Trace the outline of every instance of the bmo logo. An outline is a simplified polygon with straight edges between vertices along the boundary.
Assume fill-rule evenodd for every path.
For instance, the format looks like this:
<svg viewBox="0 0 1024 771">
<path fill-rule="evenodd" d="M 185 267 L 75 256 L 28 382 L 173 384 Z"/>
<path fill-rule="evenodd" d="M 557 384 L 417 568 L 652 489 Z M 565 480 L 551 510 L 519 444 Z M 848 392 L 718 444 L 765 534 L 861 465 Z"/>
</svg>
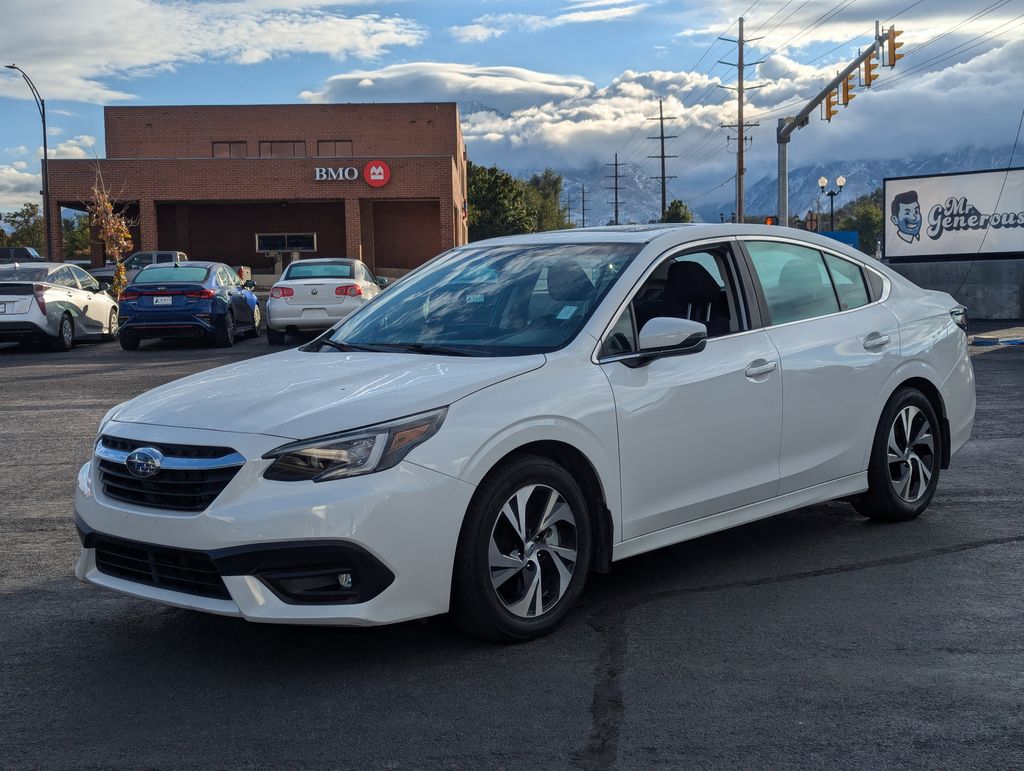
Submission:
<svg viewBox="0 0 1024 771">
<path fill-rule="evenodd" d="M 366 164 L 363 170 L 363 176 L 365 180 L 370 186 L 377 187 L 381 187 L 387 184 L 390 179 L 391 171 L 387 163 L 381 160 L 372 160 Z"/>
<path fill-rule="evenodd" d="M 389 165 L 383 160 L 376 159 L 370 161 L 363 167 L 362 176 L 366 183 L 373 187 L 382 187 L 390 181 L 391 171 Z M 357 181 L 360 176 L 359 168 L 352 166 L 335 168 L 325 167 L 314 167 L 314 181 Z"/>
</svg>

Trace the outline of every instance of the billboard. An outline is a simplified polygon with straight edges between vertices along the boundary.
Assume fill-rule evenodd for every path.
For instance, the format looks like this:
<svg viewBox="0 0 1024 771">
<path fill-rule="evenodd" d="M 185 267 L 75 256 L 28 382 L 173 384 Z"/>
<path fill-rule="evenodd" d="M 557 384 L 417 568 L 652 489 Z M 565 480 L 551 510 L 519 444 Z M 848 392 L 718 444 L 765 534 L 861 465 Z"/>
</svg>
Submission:
<svg viewBox="0 0 1024 771">
<path fill-rule="evenodd" d="M 918 261 L 949 259 L 1024 257 L 1024 168 L 914 177 L 888 178 L 883 181 L 884 253 L 889 260 Z"/>
</svg>

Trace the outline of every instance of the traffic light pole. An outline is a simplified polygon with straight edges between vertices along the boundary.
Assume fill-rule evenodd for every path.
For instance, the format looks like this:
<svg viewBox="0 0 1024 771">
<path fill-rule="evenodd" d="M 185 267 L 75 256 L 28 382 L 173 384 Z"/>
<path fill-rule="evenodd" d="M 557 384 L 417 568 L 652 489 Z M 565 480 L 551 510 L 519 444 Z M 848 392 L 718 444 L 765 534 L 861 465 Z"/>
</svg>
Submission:
<svg viewBox="0 0 1024 771">
<path fill-rule="evenodd" d="M 778 210 L 780 224 L 787 226 L 789 222 L 788 189 L 788 145 L 792 135 L 795 131 L 808 125 L 810 116 L 847 78 L 857 72 L 865 61 L 877 56 L 888 38 L 880 32 L 880 25 L 876 22 L 875 43 L 848 65 L 815 96 L 804 107 L 795 117 L 779 118 L 777 130 L 778 158 Z"/>
</svg>

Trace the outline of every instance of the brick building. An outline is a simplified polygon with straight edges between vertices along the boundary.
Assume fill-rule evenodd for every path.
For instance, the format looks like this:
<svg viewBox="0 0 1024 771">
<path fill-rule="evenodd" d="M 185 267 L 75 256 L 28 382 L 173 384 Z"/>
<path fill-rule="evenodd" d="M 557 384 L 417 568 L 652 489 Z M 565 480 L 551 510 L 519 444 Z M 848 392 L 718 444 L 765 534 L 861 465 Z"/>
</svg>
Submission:
<svg viewBox="0 0 1024 771">
<path fill-rule="evenodd" d="M 466 242 L 466 153 L 455 103 L 419 103 L 415 104 L 369 104 L 107 107 L 104 112 L 106 159 L 51 160 L 49 165 L 52 235 L 57 253 L 61 252 L 60 207 L 84 210 L 98 174 L 132 221 L 135 250 L 182 250 L 191 257 L 251 266 L 258 272 L 272 272 L 276 255 L 359 257 L 381 275 L 399 274 L 446 249 Z M 93 264 L 105 261 L 101 246 L 93 246 Z"/>
</svg>

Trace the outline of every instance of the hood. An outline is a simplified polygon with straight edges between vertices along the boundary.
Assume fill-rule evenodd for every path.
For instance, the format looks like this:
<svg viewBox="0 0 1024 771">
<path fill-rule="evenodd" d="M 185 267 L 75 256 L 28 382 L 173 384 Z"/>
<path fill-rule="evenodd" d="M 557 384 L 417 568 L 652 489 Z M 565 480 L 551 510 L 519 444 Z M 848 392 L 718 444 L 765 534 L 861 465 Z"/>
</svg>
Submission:
<svg viewBox="0 0 1024 771">
<path fill-rule="evenodd" d="M 543 355 L 494 358 L 436 356 L 400 353 L 342 352 L 305 352 L 295 349 L 205 371 L 161 386 L 125 403 L 114 415 L 114 421 L 272 435 L 288 439 L 303 439 L 381 422 L 450 404 L 481 389 L 538 368 L 546 362 Z"/>
</svg>

